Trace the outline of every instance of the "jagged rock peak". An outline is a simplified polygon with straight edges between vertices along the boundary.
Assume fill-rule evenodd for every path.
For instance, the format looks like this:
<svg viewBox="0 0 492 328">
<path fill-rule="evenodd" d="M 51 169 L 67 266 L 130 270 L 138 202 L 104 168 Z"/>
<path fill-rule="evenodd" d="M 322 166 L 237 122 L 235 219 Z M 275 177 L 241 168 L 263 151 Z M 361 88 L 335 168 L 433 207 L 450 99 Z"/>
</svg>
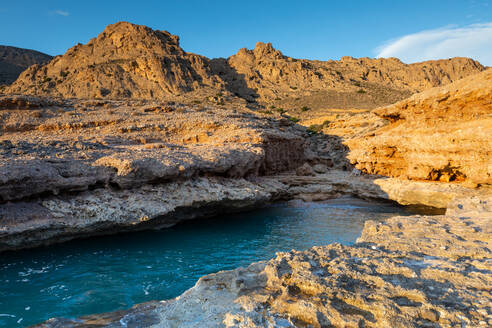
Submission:
<svg viewBox="0 0 492 328">
<path fill-rule="evenodd" d="M 253 51 L 255 55 L 255 57 L 262 57 L 266 56 L 271 57 L 282 58 L 283 56 L 282 52 L 276 49 L 272 46 L 272 43 L 268 43 L 258 42 L 257 43 Z"/>
<path fill-rule="evenodd" d="M 67 51 L 66 55 L 76 54 L 78 51 L 89 50 L 91 55 L 106 57 L 111 56 L 111 57 L 120 56 L 129 57 L 137 54 L 141 54 L 145 51 L 151 50 L 156 54 L 160 55 L 167 54 L 181 55 L 185 52 L 179 47 L 179 37 L 166 31 L 154 30 L 146 26 L 133 24 L 128 22 L 119 22 L 108 26 L 97 37 L 92 39 L 85 45 L 78 44 Z M 95 47 L 98 50 L 94 51 Z"/>
<path fill-rule="evenodd" d="M 254 49 L 251 50 L 246 48 L 241 48 L 236 55 L 233 56 L 233 57 L 245 59 L 250 58 L 248 59 L 253 59 L 257 60 L 265 58 L 278 59 L 285 58 L 281 51 L 278 50 L 273 47 L 272 43 L 257 42 Z"/>
</svg>

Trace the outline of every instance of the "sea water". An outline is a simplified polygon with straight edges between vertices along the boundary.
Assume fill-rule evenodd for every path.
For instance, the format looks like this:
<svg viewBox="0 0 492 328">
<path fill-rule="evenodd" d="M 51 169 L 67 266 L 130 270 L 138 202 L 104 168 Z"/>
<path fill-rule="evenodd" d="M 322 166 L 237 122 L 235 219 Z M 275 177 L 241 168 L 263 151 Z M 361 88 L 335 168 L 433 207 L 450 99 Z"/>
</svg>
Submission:
<svg viewBox="0 0 492 328">
<path fill-rule="evenodd" d="M 214 272 L 245 266 L 255 261 L 271 259 L 278 251 L 303 250 L 316 245 L 324 245 L 335 242 L 347 245 L 354 243 L 360 234 L 366 219 L 383 220 L 391 216 L 412 214 L 408 209 L 385 203 L 369 202 L 351 198 L 340 198 L 320 203 L 306 203 L 298 201 L 272 205 L 261 209 L 239 214 L 229 214 L 209 219 L 191 220 L 168 229 L 131 233 L 78 240 L 35 249 L 3 253 L 0 258 L 0 327 L 23 327 L 41 322 L 52 317 L 73 317 L 128 308 L 137 303 L 174 298 L 193 286 L 199 277 Z"/>
</svg>

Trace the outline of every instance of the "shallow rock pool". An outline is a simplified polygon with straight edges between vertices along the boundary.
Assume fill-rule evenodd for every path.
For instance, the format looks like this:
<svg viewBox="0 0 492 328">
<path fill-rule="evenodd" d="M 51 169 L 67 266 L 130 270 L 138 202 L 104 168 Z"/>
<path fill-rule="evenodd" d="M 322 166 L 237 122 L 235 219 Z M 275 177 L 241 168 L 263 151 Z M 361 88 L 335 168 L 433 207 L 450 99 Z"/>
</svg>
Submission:
<svg viewBox="0 0 492 328">
<path fill-rule="evenodd" d="M 22 327 L 41 322 L 52 317 L 73 317 L 128 308 L 135 304 L 151 300 L 173 298 L 194 285 L 198 278 L 206 274 L 243 266 L 255 261 L 272 258 L 277 251 L 303 250 L 316 245 L 324 245 L 335 242 L 351 245 L 357 239 L 367 219 L 382 220 L 391 216 L 413 214 L 408 209 L 390 204 L 364 201 L 352 198 L 341 198 L 321 203 L 306 203 L 298 201 L 277 204 L 246 213 L 225 215 L 218 218 L 189 221 L 165 230 L 133 233 L 79 240 L 36 249 L 1 254 L 0 262 L 0 327 Z"/>
</svg>

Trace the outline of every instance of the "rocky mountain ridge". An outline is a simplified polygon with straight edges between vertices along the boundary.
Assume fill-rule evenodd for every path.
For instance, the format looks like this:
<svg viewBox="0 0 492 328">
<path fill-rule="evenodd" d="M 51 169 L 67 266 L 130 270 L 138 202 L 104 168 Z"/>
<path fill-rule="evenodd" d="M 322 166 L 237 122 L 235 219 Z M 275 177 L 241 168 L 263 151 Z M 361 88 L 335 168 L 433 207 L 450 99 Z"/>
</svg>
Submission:
<svg viewBox="0 0 492 328">
<path fill-rule="evenodd" d="M 0 46 L 0 85 L 5 84 L 9 84 L 15 81 L 22 72 L 30 66 L 36 64 L 44 64 L 50 61 L 54 57 L 34 50 L 20 48 L 9 46 Z"/>
<path fill-rule="evenodd" d="M 407 65 L 395 58 L 377 59 L 344 57 L 339 61 L 320 61 L 290 58 L 284 55 L 270 44 L 258 43 L 253 50 L 242 49 L 227 59 L 211 59 L 184 51 L 179 45 L 179 38 L 165 31 L 156 31 L 144 26 L 124 22 L 108 25 L 102 33 L 85 45 L 77 45 L 68 50 L 64 55 L 55 57 L 49 64 L 31 66 L 7 89 L 5 93 L 84 98 L 127 99 L 145 99 L 187 97 L 201 101 L 213 96 L 218 103 L 229 97 L 239 97 L 251 102 L 258 102 L 265 105 L 273 103 L 299 107 L 303 104 L 313 107 L 354 107 L 371 108 L 392 103 L 407 97 L 412 93 L 448 83 L 483 70 L 483 66 L 474 60 L 463 58 L 426 62 Z"/>
</svg>

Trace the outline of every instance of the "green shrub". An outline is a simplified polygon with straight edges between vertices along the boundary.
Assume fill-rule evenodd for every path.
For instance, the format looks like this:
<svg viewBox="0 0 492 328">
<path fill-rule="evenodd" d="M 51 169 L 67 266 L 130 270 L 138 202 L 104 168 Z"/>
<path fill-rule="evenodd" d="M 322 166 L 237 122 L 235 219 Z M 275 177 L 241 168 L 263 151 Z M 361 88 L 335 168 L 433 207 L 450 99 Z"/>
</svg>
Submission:
<svg viewBox="0 0 492 328">
<path fill-rule="evenodd" d="M 320 124 L 313 124 L 308 127 L 308 132 L 315 134 L 319 133 L 323 130 L 323 126 Z"/>
<path fill-rule="evenodd" d="M 296 123 L 300 121 L 300 119 L 296 117 L 289 117 L 289 120 L 294 123 Z"/>
<path fill-rule="evenodd" d="M 310 108 L 306 106 L 303 106 L 301 109 L 301 111 L 305 112 L 310 110 Z"/>
<path fill-rule="evenodd" d="M 65 77 L 69 75 L 69 71 L 61 71 L 60 74 L 60 76 L 64 78 Z"/>
<path fill-rule="evenodd" d="M 329 126 L 330 122 L 329 120 L 325 120 L 322 124 L 314 124 L 309 126 L 308 128 L 308 132 L 312 134 L 317 134 L 322 132 L 325 127 Z"/>
<path fill-rule="evenodd" d="M 357 92 L 361 94 L 363 94 L 367 92 L 363 89 L 359 89 Z"/>
</svg>

